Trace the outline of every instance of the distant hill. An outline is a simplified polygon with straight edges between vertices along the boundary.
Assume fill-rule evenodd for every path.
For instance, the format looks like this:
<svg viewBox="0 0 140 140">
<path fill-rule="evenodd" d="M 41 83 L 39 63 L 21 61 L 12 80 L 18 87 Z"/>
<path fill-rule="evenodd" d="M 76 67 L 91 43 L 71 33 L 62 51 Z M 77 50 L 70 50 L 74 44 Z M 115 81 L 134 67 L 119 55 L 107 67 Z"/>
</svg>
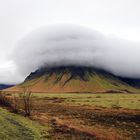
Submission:
<svg viewBox="0 0 140 140">
<path fill-rule="evenodd" d="M 128 84 L 136 88 L 140 88 L 140 79 L 132 78 L 119 77 L 119 79 Z"/>
<path fill-rule="evenodd" d="M 16 86 L 8 89 L 7 90 L 13 91 L 17 91 L 21 90 L 22 87 L 26 87 L 30 88 L 33 92 L 70 92 L 83 93 L 81 92 L 88 93 L 128 93 L 135 92 L 139 91 L 138 86 L 135 86 L 136 84 L 133 85 L 129 80 L 128 82 L 125 78 L 121 78 L 114 75 L 106 71 L 99 69 L 91 67 L 75 66 L 61 66 L 57 67 L 52 67 L 48 68 L 44 67 L 39 69 L 34 72 L 33 72 L 26 78 L 24 82 L 19 85 Z"/>
<path fill-rule="evenodd" d="M 8 88 L 15 86 L 13 85 L 1 84 L 0 85 L 0 90 Z"/>
</svg>

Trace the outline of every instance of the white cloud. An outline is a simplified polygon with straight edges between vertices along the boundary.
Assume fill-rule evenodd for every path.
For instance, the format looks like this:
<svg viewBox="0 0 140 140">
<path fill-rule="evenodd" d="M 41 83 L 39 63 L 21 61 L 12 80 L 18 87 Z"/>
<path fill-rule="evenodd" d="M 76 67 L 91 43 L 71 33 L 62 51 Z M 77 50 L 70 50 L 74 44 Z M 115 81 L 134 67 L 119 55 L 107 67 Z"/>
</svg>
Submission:
<svg viewBox="0 0 140 140">
<path fill-rule="evenodd" d="M 115 74 L 121 76 L 140 78 L 140 43 L 136 43 L 126 40 L 124 40 L 107 36 L 97 31 L 85 28 L 79 26 L 67 25 L 51 26 L 47 28 L 41 28 L 31 33 L 22 40 L 19 45 L 15 50 L 12 58 L 15 62 L 20 72 L 24 75 L 26 75 L 44 65 L 48 66 L 63 65 L 77 65 L 92 66 L 102 68 L 106 70 L 110 71 Z M 17 53 L 15 56 L 15 52 Z"/>
</svg>

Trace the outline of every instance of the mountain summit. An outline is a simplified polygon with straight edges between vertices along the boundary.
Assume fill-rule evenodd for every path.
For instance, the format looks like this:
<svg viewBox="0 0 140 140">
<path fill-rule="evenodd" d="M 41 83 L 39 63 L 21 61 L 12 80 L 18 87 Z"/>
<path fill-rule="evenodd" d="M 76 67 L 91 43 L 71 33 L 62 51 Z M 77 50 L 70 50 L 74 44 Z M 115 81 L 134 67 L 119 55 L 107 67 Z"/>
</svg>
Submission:
<svg viewBox="0 0 140 140">
<path fill-rule="evenodd" d="M 18 90 L 22 87 L 26 87 L 30 88 L 33 92 L 65 92 L 69 93 L 73 92 L 80 93 L 109 93 L 107 92 L 114 93 L 121 93 L 126 92 L 124 93 L 129 93 L 133 92 L 137 90 L 134 86 L 125 81 L 125 79 L 121 78 L 118 77 L 106 71 L 99 69 L 91 67 L 77 66 L 58 66 L 56 67 L 52 67 L 46 68 L 48 67 L 43 67 L 33 72 L 26 78 L 24 82 L 19 85 L 16 86 L 11 88 L 11 90 Z"/>
</svg>

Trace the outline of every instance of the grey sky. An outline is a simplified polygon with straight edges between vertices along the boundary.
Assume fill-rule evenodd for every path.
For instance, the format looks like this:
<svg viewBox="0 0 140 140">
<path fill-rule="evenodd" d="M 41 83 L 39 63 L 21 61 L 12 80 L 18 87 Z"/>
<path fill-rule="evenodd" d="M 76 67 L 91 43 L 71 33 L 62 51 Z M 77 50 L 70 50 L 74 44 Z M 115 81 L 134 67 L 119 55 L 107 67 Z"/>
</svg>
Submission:
<svg viewBox="0 0 140 140">
<path fill-rule="evenodd" d="M 19 82 L 23 80 L 25 76 L 20 74 L 19 67 L 11 55 L 15 47 L 17 48 L 18 42 L 25 36 L 29 33 L 41 27 L 41 26 L 45 26 L 55 24 L 55 25 L 60 24 L 70 24 L 79 25 L 100 31 L 104 34 L 108 36 L 118 36 L 115 38 L 123 38 L 128 40 L 132 40 L 135 42 L 140 42 L 140 1 L 138 0 L 58 0 L 0 0 L 0 60 L 0 83 L 6 83 Z M 140 58 L 137 58 L 137 53 L 135 47 L 128 45 L 130 49 L 133 47 L 132 52 L 134 53 L 136 58 L 132 62 L 137 62 Z M 16 56 L 18 52 L 15 52 L 15 58 Z"/>
</svg>

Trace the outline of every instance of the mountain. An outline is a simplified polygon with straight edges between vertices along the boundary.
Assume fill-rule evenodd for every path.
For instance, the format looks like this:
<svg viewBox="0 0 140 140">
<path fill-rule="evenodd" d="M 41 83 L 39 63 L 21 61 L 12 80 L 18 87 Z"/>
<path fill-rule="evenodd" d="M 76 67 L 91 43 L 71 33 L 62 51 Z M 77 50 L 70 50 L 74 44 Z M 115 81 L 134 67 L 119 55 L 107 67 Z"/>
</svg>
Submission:
<svg viewBox="0 0 140 140">
<path fill-rule="evenodd" d="M 56 67 L 50 67 L 48 68 L 44 67 L 39 69 L 34 72 L 33 72 L 26 78 L 24 82 L 17 86 L 7 89 L 13 91 L 18 91 L 22 89 L 24 87 L 29 88 L 34 92 L 70 92 L 83 93 L 81 92 L 88 93 L 126 93 L 137 92 L 138 89 L 132 84 L 131 84 L 124 79 L 116 76 L 106 71 L 99 69 L 91 67 L 77 66 L 60 66 Z"/>
</svg>

